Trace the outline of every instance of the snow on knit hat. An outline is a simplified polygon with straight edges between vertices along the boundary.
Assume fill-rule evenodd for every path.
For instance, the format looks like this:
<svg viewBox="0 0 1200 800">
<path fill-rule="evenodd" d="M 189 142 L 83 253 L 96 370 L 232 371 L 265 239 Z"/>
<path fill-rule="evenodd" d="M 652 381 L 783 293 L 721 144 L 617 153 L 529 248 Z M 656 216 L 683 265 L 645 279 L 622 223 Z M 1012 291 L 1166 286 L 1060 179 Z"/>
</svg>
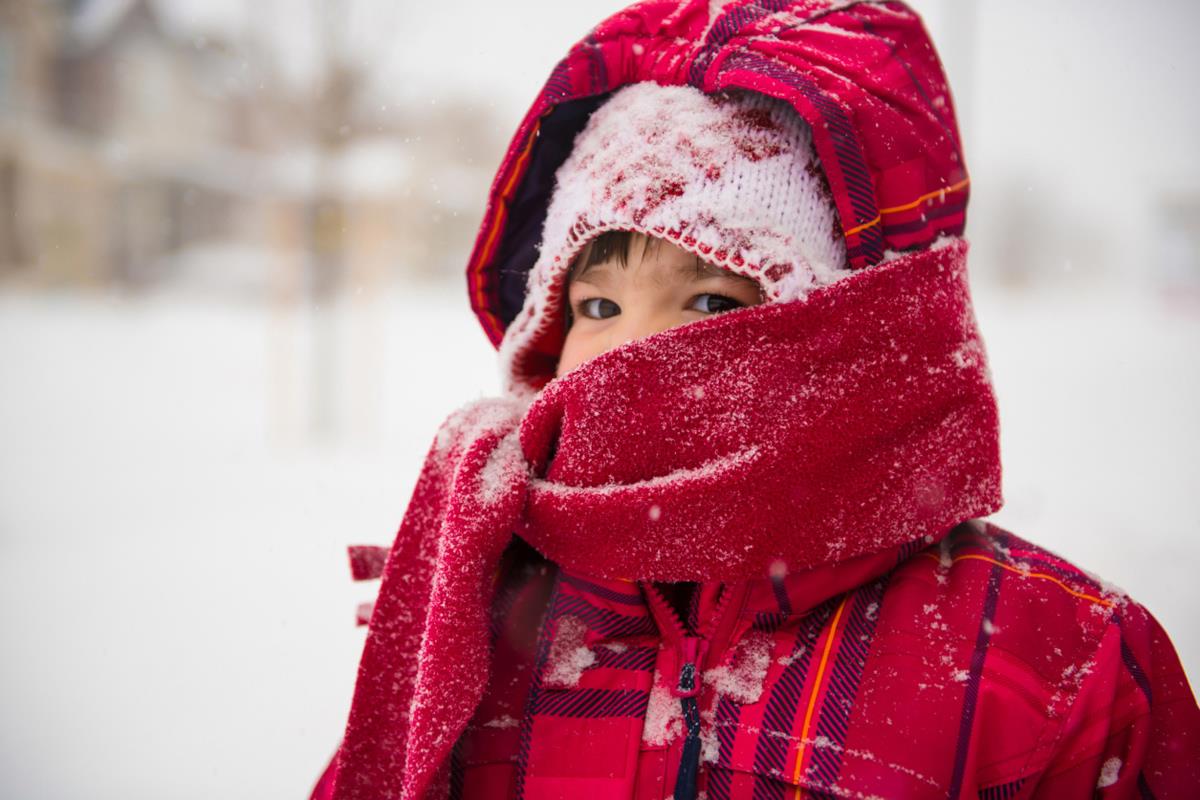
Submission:
<svg viewBox="0 0 1200 800">
<path fill-rule="evenodd" d="M 530 271 L 523 308 L 506 331 L 500 350 L 502 369 L 512 389 L 536 389 L 544 380 L 545 356 L 561 352 L 564 280 L 574 258 L 590 240 L 609 230 L 630 231 L 669 241 L 709 263 L 759 282 L 768 302 L 789 302 L 851 273 L 834 205 L 812 146 L 811 129 L 788 103 L 753 92 L 737 91 L 708 95 L 692 87 L 640 82 L 621 87 L 596 110 L 574 141 L 571 154 L 558 170 L 545 221 L 538 260 Z"/>
</svg>

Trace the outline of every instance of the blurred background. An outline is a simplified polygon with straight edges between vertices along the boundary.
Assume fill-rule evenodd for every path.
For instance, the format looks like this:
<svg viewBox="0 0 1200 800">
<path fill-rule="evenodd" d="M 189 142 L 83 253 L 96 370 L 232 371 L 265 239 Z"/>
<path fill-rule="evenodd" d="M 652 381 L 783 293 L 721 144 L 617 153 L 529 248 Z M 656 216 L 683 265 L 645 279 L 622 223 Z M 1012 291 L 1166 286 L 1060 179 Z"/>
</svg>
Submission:
<svg viewBox="0 0 1200 800">
<path fill-rule="evenodd" d="M 304 798 L 341 737 L 364 633 L 353 615 L 376 587 L 350 583 L 344 545 L 391 542 L 434 428 L 455 406 L 499 388 L 493 354 L 468 309 L 463 272 L 491 177 L 516 126 L 557 59 L 620 2 L 426 3 L 369 0 L 0 0 L 0 756 L 0 796 L 8 798 Z M 1160 0 L 1150 9 L 1112 0 L 924 0 L 915 3 L 939 46 L 955 92 L 973 183 L 969 223 L 974 293 L 1001 405 L 1006 505 L 994 520 L 1126 588 L 1167 626 L 1193 681 L 1200 679 L 1200 513 L 1200 106 L 1191 87 L 1200 71 L 1194 39 L 1200 8 L 1188 0 Z"/>
</svg>

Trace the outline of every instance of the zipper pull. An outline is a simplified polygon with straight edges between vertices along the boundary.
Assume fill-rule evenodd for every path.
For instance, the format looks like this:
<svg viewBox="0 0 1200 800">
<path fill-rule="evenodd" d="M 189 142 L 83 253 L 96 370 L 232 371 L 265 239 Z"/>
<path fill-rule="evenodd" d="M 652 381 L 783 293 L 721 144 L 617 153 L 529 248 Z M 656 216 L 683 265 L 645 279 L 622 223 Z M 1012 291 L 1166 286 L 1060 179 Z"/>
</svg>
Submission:
<svg viewBox="0 0 1200 800">
<path fill-rule="evenodd" d="M 700 690 L 699 672 L 708 648 L 708 641 L 699 637 L 684 637 L 681 643 L 680 666 L 678 682 L 673 691 L 674 696 L 682 698 L 689 697 L 694 697 L 699 694 Z"/>
</svg>

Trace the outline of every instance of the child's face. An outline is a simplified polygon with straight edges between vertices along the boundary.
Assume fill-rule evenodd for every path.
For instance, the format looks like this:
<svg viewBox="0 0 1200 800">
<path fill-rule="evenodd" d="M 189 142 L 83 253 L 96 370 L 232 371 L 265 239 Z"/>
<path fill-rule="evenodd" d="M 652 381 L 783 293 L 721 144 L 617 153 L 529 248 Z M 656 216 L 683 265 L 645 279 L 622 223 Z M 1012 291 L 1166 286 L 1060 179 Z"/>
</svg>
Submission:
<svg viewBox="0 0 1200 800">
<path fill-rule="evenodd" d="M 589 359 L 619 345 L 675 326 L 739 307 L 757 305 L 764 300 L 758 283 L 699 260 L 692 254 L 665 240 L 655 240 L 652 246 L 647 236 L 633 236 L 626 265 L 622 265 L 617 257 L 580 269 L 569 280 L 566 294 L 573 319 L 567 331 L 556 373 L 557 377 Z M 585 263 L 586 249 L 577 258 L 577 263 Z"/>
</svg>

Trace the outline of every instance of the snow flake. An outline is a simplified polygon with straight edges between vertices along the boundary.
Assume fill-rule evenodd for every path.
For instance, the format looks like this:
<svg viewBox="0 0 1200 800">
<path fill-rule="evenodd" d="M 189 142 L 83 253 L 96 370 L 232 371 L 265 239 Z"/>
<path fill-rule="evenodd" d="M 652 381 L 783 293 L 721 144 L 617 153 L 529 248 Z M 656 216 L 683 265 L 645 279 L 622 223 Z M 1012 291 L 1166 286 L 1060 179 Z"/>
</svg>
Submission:
<svg viewBox="0 0 1200 800">
<path fill-rule="evenodd" d="M 938 584 L 943 586 L 947 584 L 949 580 L 949 573 L 953 565 L 953 559 L 948 538 L 943 538 L 938 544 L 938 564 L 935 576 Z"/>
<path fill-rule="evenodd" d="M 712 685 L 717 695 L 726 696 L 742 705 L 758 702 L 763 690 L 763 685 L 771 660 L 772 638 L 763 632 L 752 632 L 743 638 L 734 649 L 730 662 L 706 671 L 703 675 L 703 680 Z"/>
<path fill-rule="evenodd" d="M 1122 760 L 1117 757 L 1111 757 L 1105 761 L 1102 766 L 1096 787 L 1098 789 L 1105 788 L 1114 784 L 1118 780 L 1121 767 L 1122 767 Z"/>
<path fill-rule="evenodd" d="M 955 350 L 951 354 L 951 358 L 955 364 L 960 368 L 976 367 L 983 361 L 983 347 L 979 340 L 973 338 L 964 342 Z"/>
<path fill-rule="evenodd" d="M 559 620 L 551 646 L 545 676 L 545 684 L 554 688 L 571 688 L 577 685 L 583 672 L 595 663 L 596 657 L 594 653 L 585 643 L 587 625 L 576 616 L 564 616 Z"/>
<path fill-rule="evenodd" d="M 705 763 L 715 763 L 719 760 L 720 743 L 714 722 L 714 713 L 711 711 L 702 713 L 702 720 L 703 724 L 701 732 L 701 747 L 700 762 Z"/>
<path fill-rule="evenodd" d="M 514 728 L 519 726 L 519 720 L 507 714 L 488 721 L 482 726 L 488 728 L 507 729 Z"/>
<path fill-rule="evenodd" d="M 793 662 L 802 657 L 807 652 L 807 648 L 803 645 L 799 645 L 790 655 L 782 656 L 777 659 L 777 663 L 782 666 L 786 667 L 790 666 Z"/>
<path fill-rule="evenodd" d="M 664 745 L 675 739 L 682 732 L 682 705 L 679 698 L 675 697 L 669 688 L 661 683 L 656 683 L 650 694 L 644 723 L 642 740 L 646 744 L 654 746 Z"/>
</svg>

